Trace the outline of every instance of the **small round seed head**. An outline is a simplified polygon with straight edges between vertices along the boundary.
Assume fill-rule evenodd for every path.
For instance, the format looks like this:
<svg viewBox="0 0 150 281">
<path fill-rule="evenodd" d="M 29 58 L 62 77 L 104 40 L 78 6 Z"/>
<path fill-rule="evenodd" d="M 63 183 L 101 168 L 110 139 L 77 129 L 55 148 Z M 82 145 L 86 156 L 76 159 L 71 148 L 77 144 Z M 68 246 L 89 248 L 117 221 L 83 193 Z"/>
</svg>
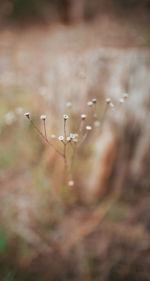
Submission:
<svg viewBox="0 0 150 281">
<path fill-rule="evenodd" d="M 60 136 L 59 135 L 58 140 L 63 141 L 64 140 L 64 136 Z"/>
<path fill-rule="evenodd" d="M 46 115 L 41 115 L 40 118 L 42 120 L 46 120 Z"/>
<path fill-rule="evenodd" d="M 65 114 L 63 117 L 64 117 L 64 121 L 65 120 L 69 119 L 69 116 Z"/>
<path fill-rule="evenodd" d="M 29 120 L 30 116 L 30 112 L 25 112 L 24 114 L 25 118 L 26 116 Z"/>
<path fill-rule="evenodd" d="M 123 96 L 124 99 L 127 99 L 128 97 L 128 93 L 124 93 Z"/>
<path fill-rule="evenodd" d="M 89 107 L 92 107 L 93 103 L 94 102 L 90 101 L 87 103 Z"/>
<path fill-rule="evenodd" d="M 106 100 L 105 100 L 107 104 L 110 104 L 111 102 L 111 98 L 106 98 Z"/>
<path fill-rule="evenodd" d="M 86 119 L 87 115 L 85 114 L 81 114 L 81 119 L 84 120 Z"/>
<path fill-rule="evenodd" d="M 88 125 L 87 127 L 86 125 L 86 130 L 90 131 L 91 129 L 92 131 L 92 127 Z"/>
<path fill-rule="evenodd" d="M 95 105 L 97 100 L 96 99 L 96 98 L 93 98 L 92 101 Z"/>
<path fill-rule="evenodd" d="M 56 137 L 55 133 L 54 135 L 53 133 L 51 136 L 52 139 L 55 139 Z"/>
<path fill-rule="evenodd" d="M 71 102 L 67 102 L 66 104 L 66 108 L 67 106 L 68 108 L 72 106 L 72 103 Z"/>
<path fill-rule="evenodd" d="M 119 100 L 121 104 L 125 102 L 124 98 L 120 98 L 120 100 Z"/>
<path fill-rule="evenodd" d="M 69 186 L 74 186 L 74 181 L 73 180 L 69 180 L 68 183 Z"/>
</svg>

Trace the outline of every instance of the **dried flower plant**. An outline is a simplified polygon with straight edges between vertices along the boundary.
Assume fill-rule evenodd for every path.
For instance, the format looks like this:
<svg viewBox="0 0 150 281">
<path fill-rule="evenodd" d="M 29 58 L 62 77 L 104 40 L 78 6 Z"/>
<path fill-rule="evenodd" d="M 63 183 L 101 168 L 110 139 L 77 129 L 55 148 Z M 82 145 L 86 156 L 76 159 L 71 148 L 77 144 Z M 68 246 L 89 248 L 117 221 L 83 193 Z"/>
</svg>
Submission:
<svg viewBox="0 0 150 281">
<path fill-rule="evenodd" d="M 97 115 L 97 102 L 96 98 L 91 99 L 93 100 L 87 102 L 88 107 L 91 108 L 90 112 L 93 115 L 86 113 L 88 114 L 80 114 L 80 122 L 79 127 L 76 133 L 68 132 L 67 127 L 68 129 L 68 123 L 72 117 L 67 114 L 63 114 L 63 135 L 58 136 L 57 138 L 55 134 L 50 135 L 52 140 L 53 138 L 53 142 L 50 141 L 47 136 L 46 123 L 47 115 L 41 115 L 40 118 L 43 124 L 43 132 L 39 129 L 32 119 L 30 112 L 24 112 L 24 116 L 29 119 L 29 120 L 39 136 L 44 143 L 51 146 L 56 152 L 58 154 L 63 158 L 64 164 L 64 185 L 67 185 L 71 187 L 74 186 L 74 182 L 72 178 L 72 171 L 70 171 L 72 167 L 72 163 L 76 152 L 78 148 L 82 145 L 91 132 L 96 128 L 100 128 L 108 110 L 112 108 L 114 111 L 118 107 L 112 102 L 111 98 L 106 98 L 104 110 L 103 115 L 99 121 Z M 119 104 L 123 104 L 128 97 L 126 92 L 119 100 Z M 66 107 L 72 106 L 71 102 L 66 103 Z M 72 153 L 68 153 L 68 147 L 72 148 L 71 149 Z M 59 141 L 63 146 L 57 146 Z M 71 179 L 69 178 L 71 174 Z"/>
</svg>

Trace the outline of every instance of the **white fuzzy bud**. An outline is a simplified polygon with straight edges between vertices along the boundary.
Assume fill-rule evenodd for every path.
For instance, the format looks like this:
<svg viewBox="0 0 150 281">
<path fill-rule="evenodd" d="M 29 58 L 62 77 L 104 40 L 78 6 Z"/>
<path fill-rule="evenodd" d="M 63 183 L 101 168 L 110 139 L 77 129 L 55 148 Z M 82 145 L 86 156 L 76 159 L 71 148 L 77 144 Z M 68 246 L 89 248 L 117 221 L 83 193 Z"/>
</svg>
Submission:
<svg viewBox="0 0 150 281">
<path fill-rule="evenodd" d="M 114 108 L 114 105 L 111 101 L 110 104 L 109 104 L 111 108 Z"/>
<path fill-rule="evenodd" d="M 68 182 L 69 187 L 70 186 L 74 186 L 74 182 L 75 181 L 71 180 L 69 181 Z"/>
<path fill-rule="evenodd" d="M 92 127 L 88 125 L 87 127 L 86 125 L 86 130 L 90 131 L 91 129 L 92 131 Z"/>
<path fill-rule="evenodd" d="M 25 118 L 26 116 L 29 120 L 30 116 L 30 112 L 25 112 L 24 114 Z"/>
<path fill-rule="evenodd" d="M 96 99 L 96 98 L 93 98 L 92 101 L 95 105 L 97 100 Z"/>
<path fill-rule="evenodd" d="M 46 115 L 41 115 L 40 118 L 42 120 L 46 120 Z"/>
<path fill-rule="evenodd" d="M 58 140 L 63 141 L 64 140 L 64 136 L 60 136 L 59 135 Z"/>
<path fill-rule="evenodd" d="M 81 114 L 81 119 L 84 120 L 86 119 L 87 115 L 85 114 Z"/>
<path fill-rule="evenodd" d="M 110 104 L 111 102 L 111 98 L 106 98 L 106 100 L 105 100 L 107 104 Z"/>
<path fill-rule="evenodd" d="M 120 103 L 124 103 L 125 99 L 124 101 L 124 98 L 120 98 L 119 102 L 120 100 Z"/>
<path fill-rule="evenodd" d="M 93 103 L 94 102 L 90 101 L 87 103 L 89 107 L 92 107 Z"/>
<path fill-rule="evenodd" d="M 65 114 L 63 117 L 64 117 L 64 121 L 65 120 L 69 119 L 69 116 Z"/>
</svg>

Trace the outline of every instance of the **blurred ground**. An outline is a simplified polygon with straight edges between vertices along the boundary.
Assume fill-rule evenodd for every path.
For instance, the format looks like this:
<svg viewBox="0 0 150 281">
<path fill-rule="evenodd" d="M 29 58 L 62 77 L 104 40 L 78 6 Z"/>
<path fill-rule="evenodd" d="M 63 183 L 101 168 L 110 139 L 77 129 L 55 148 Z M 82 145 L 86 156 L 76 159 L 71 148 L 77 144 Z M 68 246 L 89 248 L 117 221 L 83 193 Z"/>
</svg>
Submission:
<svg viewBox="0 0 150 281">
<path fill-rule="evenodd" d="M 139 25 L 130 18 L 128 22 L 106 14 L 89 23 L 80 23 L 67 26 L 60 24 L 45 26 L 38 25 L 25 28 L 5 28 L 1 30 L 0 53 L 0 94 L 1 98 L 0 111 L 0 219 L 1 223 L 0 234 L 0 280 L 4 281 L 35 280 L 44 281 L 49 280 L 92 280 L 123 281 L 132 280 L 149 281 L 150 247 L 149 231 L 150 227 L 149 208 L 149 158 L 149 130 L 147 124 L 149 117 L 149 93 L 150 88 L 149 75 L 150 60 L 148 27 Z M 61 181 L 62 167 L 61 160 L 52 152 L 44 148 L 27 121 L 23 116 L 24 111 L 32 112 L 37 123 L 39 115 L 46 112 L 48 116 L 49 135 L 52 133 L 61 134 L 61 117 L 65 110 L 65 103 L 70 100 L 76 108 L 74 114 L 82 113 L 89 98 L 96 97 L 100 104 L 98 110 L 102 112 L 104 99 L 110 95 L 116 102 L 123 92 L 129 92 L 129 100 L 122 114 L 108 116 L 102 134 L 100 132 L 88 141 L 88 150 L 80 154 L 78 167 L 75 172 L 76 186 L 65 195 L 61 190 Z M 5 115 L 16 112 L 12 119 Z M 18 113 L 20 106 L 22 113 Z M 94 148 L 96 151 L 93 157 Z"/>
</svg>

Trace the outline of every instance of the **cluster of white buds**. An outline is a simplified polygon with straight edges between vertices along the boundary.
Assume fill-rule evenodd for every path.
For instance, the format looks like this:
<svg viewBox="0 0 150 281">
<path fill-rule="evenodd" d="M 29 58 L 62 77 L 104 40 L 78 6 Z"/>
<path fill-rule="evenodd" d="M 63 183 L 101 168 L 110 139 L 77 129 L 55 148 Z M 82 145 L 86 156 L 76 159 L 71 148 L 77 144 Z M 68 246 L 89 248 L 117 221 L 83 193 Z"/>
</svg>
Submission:
<svg viewBox="0 0 150 281">
<path fill-rule="evenodd" d="M 87 124 L 86 129 L 88 131 L 92 130 L 92 128 L 89 124 L 88 126 Z"/>
<path fill-rule="evenodd" d="M 30 116 L 30 112 L 25 112 L 24 114 L 25 118 L 26 116 L 29 120 Z"/>
<path fill-rule="evenodd" d="M 64 117 L 64 120 L 68 120 L 69 118 L 70 117 L 66 114 L 62 117 Z"/>
<path fill-rule="evenodd" d="M 46 120 L 47 116 L 46 118 L 46 115 L 41 115 L 40 118 L 42 120 Z"/>
<path fill-rule="evenodd" d="M 86 119 L 87 115 L 85 114 L 81 114 L 81 119 L 84 120 Z"/>
</svg>

